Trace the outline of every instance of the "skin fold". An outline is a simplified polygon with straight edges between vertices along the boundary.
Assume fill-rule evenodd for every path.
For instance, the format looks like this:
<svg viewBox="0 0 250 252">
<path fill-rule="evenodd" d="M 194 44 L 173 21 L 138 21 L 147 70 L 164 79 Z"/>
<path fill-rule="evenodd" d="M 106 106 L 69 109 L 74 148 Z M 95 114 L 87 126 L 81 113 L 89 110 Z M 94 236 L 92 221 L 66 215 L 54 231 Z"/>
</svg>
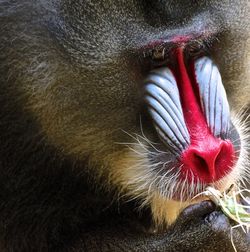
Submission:
<svg viewBox="0 0 250 252">
<path fill-rule="evenodd" d="M 0 252 L 27 252 L 142 251 L 234 251 L 231 242 L 232 237 L 238 252 L 248 252 L 250 247 L 250 237 L 237 228 L 231 237 L 231 228 L 234 224 L 217 208 L 209 201 L 198 202 L 190 206 L 191 202 L 178 202 L 159 193 L 160 189 L 153 184 L 154 176 L 150 153 L 155 153 L 160 160 L 160 152 L 165 149 L 156 133 L 145 107 L 143 86 L 154 61 L 147 55 L 155 48 L 154 43 L 164 40 L 167 47 L 177 43 L 184 37 L 190 38 L 188 56 L 195 59 L 201 55 L 208 55 L 218 67 L 223 81 L 231 111 L 231 117 L 237 132 L 235 139 L 240 142 L 240 161 L 230 179 L 221 181 L 222 189 L 235 181 L 247 182 L 249 171 L 247 157 L 248 123 L 247 119 L 249 99 L 249 41 L 250 37 L 249 16 L 250 4 L 248 0 L 231 1 L 221 0 L 194 1 L 186 0 L 157 0 L 151 1 L 137 0 L 119 1 L 83 0 L 0 0 L 0 116 Z M 171 53 L 167 51 L 164 66 L 172 62 Z M 177 157 L 167 152 L 167 159 L 174 162 Z M 153 148 L 151 144 L 157 142 L 160 151 Z"/>
</svg>

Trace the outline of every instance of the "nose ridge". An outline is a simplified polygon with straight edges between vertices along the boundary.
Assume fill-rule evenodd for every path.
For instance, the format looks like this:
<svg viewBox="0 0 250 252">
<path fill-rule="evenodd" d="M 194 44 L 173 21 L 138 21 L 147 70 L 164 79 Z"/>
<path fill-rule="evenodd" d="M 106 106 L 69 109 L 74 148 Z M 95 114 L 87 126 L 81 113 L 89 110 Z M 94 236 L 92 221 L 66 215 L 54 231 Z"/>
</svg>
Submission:
<svg viewBox="0 0 250 252">
<path fill-rule="evenodd" d="M 191 170 L 195 178 L 196 178 L 203 182 L 209 183 L 217 181 L 228 173 L 229 173 L 232 168 L 233 163 L 234 159 L 234 151 L 232 143 L 229 141 L 216 138 L 209 134 L 204 141 L 200 141 L 195 144 L 190 145 L 190 146 L 182 155 L 181 160 L 183 164 L 183 170 L 186 170 L 186 174 L 190 174 L 191 177 Z"/>
</svg>

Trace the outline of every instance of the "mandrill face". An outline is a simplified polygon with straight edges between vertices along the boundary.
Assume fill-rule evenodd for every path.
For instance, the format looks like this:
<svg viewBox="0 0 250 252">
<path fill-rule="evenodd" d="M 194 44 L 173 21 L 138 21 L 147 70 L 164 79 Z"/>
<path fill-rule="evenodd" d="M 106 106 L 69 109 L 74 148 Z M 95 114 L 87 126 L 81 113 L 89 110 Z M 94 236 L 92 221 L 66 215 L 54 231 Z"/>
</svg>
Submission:
<svg viewBox="0 0 250 252">
<path fill-rule="evenodd" d="M 188 204 L 193 197 L 210 185 L 220 190 L 224 190 L 234 183 L 244 182 L 250 174 L 246 159 L 247 151 L 245 126 L 241 119 L 243 106 L 247 106 L 249 102 L 249 1 L 209 1 L 132 1 L 110 1 L 109 8 L 100 1 L 69 1 L 54 2 L 44 1 L 38 6 L 40 15 L 19 15 L 26 28 L 26 36 L 12 34 L 15 53 L 10 48 L 5 59 L 10 62 L 15 58 L 15 86 L 26 105 L 27 110 L 35 117 L 41 130 L 52 144 L 65 153 L 84 159 L 88 158 L 93 177 L 104 179 L 110 187 L 115 187 L 121 193 L 151 207 L 154 220 L 159 224 L 173 221 L 181 208 Z"/>
<path fill-rule="evenodd" d="M 234 126 L 231 122 L 229 106 L 226 95 L 218 69 L 209 58 L 205 57 L 199 58 L 189 64 L 189 74 L 183 59 L 183 53 L 181 48 L 177 53 L 178 59 L 176 73 L 168 68 L 163 68 L 154 70 L 147 81 L 146 90 L 146 99 L 153 122 L 160 139 L 166 145 L 165 149 L 172 153 L 173 159 L 172 166 L 167 172 L 172 175 L 171 182 L 177 184 L 181 181 L 181 187 L 175 188 L 174 196 L 181 200 L 185 198 L 191 197 L 193 193 L 202 189 L 202 186 L 216 182 L 233 172 L 233 167 L 237 162 L 238 158 L 236 149 L 240 150 L 240 138 Z M 164 161 L 164 150 L 161 156 L 163 166 L 167 167 L 169 158 L 166 156 Z M 191 187 L 192 191 L 187 189 Z"/>
</svg>

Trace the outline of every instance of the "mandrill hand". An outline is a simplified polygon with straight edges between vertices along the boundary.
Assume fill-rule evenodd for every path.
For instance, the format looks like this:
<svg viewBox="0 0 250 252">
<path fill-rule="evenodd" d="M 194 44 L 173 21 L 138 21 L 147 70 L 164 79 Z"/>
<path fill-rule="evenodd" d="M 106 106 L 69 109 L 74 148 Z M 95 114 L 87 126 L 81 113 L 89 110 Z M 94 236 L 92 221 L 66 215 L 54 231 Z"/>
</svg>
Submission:
<svg viewBox="0 0 250 252">
<path fill-rule="evenodd" d="M 177 242 L 171 243 L 168 251 L 215 251 L 234 251 L 232 242 L 232 240 L 238 252 L 245 252 L 249 251 L 250 245 L 250 238 L 249 234 L 245 234 L 240 227 L 236 229 L 231 229 L 235 224 L 230 221 L 221 211 L 215 209 L 215 207 L 212 202 L 208 201 L 203 201 L 203 202 L 189 206 L 182 212 L 174 225 L 170 227 L 170 232 L 179 234 L 179 242 Z"/>
<path fill-rule="evenodd" d="M 74 251 L 83 251 L 100 252 L 104 251 L 121 252 L 125 251 L 128 252 L 189 252 L 234 252 L 233 246 L 231 240 L 231 227 L 235 224 L 231 224 L 229 219 L 221 212 L 216 210 L 214 204 L 210 201 L 203 201 L 203 202 L 189 206 L 182 212 L 175 223 L 169 227 L 168 231 L 158 234 L 146 234 L 140 231 L 137 222 L 123 219 L 110 221 L 84 234 L 82 242 L 78 244 Z M 233 242 L 238 252 L 248 252 L 250 244 L 249 235 L 244 234 L 239 227 L 233 230 Z"/>
</svg>

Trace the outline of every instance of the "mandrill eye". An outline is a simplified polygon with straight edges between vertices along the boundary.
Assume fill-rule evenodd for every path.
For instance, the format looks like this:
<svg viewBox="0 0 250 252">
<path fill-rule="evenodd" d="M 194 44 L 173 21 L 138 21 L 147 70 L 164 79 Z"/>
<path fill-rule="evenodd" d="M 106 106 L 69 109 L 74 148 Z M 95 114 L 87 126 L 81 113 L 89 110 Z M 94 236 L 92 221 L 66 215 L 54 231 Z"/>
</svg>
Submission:
<svg viewBox="0 0 250 252">
<path fill-rule="evenodd" d="M 168 44 L 164 44 L 163 42 L 159 42 L 159 45 L 153 47 L 155 48 L 151 49 L 153 48 L 144 48 L 143 51 L 143 57 L 144 67 L 146 62 L 150 69 L 163 66 L 168 64 L 170 60 L 169 55 L 171 50 L 171 46 Z"/>
<path fill-rule="evenodd" d="M 152 59 L 155 60 L 161 61 L 165 59 L 165 49 L 164 47 L 162 48 L 157 48 L 152 51 Z"/>
</svg>

